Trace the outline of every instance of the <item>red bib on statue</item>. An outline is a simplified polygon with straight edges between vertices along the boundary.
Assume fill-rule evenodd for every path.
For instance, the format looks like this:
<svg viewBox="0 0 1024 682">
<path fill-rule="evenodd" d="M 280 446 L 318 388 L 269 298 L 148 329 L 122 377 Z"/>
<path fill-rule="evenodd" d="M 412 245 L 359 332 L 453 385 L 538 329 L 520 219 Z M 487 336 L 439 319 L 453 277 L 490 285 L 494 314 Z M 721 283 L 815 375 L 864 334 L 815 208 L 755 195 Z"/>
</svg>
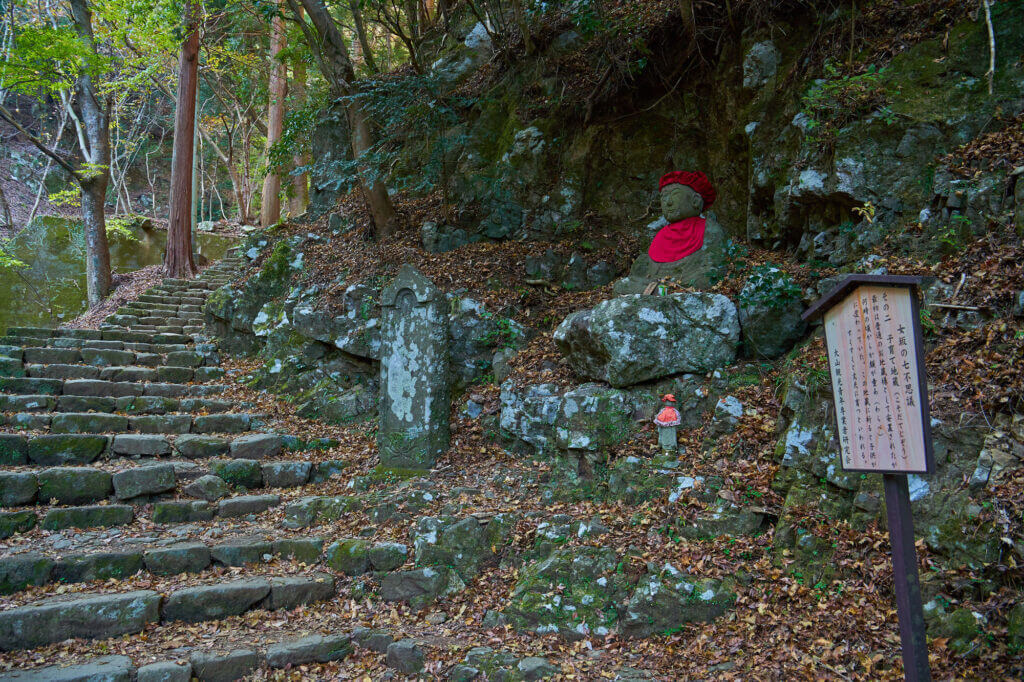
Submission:
<svg viewBox="0 0 1024 682">
<path fill-rule="evenodd" d="M 660 263 L 667 263 L 677 261 L 698 251 L 702 248 L 704 239 L 706 220 L 700 217 L 692 217 L 669 225 L 661 229 L 654 238 L 649 248 L 648 253 L 652 261 Z"/>
</svg>

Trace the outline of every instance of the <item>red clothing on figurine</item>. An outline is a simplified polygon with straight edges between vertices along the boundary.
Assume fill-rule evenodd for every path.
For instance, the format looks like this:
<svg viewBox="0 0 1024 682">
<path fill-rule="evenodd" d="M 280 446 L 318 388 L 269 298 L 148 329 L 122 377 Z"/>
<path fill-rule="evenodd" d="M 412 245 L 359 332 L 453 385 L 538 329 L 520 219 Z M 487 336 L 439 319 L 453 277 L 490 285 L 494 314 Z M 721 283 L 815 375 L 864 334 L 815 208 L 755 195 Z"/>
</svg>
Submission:
<svg viewBox="0 0 1024 682">
<path fill-rule="evenodd" d="M 691 217 L 669 225 L 660 230 L 652 241 L 648 253 L 652 261 L 660 263 L 675 262 L 700 250 L 703 245 L 706 221 L 700 217 Z"/>
</svg>

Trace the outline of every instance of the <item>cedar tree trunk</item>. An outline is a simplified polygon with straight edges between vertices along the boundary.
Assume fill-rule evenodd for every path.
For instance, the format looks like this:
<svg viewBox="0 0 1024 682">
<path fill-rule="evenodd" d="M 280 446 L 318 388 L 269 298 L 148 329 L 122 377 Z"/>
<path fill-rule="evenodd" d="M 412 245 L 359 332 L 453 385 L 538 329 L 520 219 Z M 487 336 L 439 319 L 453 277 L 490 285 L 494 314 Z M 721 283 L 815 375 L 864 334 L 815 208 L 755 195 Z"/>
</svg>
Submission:
<svg viewBox="0 0 1024 682">
<path fill-rule="evenodd" d="M 279 141 L 282 135 L 287 81 L 286 66 L 280 55 L 286 44 L 286 38 L 283 18 L 281 14 L 282 5 L 279 0 L 272 20 L 271 51 L 271 67 L 268 86 L 269 96 L 266 147 L 268 162 L 271 148 Z M 265 228 L 277 223 L 280 219 L 281 202 L 280 204 L 281 176 L 276 170 L 270 169 L 264 179 L 261 207 L 261 225 Z"/>
<path fill-rule="evenodd" d="M 186 19 L 187 34 L 183 42 L 179 66 L 179 78 L 176 102 L 174 139 L 172 161 L 168 234 L 164 265 L 168 277 L 191 278 L 196 271 L 192 256 L 192 231 L 191 226 L 193 150 L 198 70 L 200 0 L 187 0 Z"/>
</svg>

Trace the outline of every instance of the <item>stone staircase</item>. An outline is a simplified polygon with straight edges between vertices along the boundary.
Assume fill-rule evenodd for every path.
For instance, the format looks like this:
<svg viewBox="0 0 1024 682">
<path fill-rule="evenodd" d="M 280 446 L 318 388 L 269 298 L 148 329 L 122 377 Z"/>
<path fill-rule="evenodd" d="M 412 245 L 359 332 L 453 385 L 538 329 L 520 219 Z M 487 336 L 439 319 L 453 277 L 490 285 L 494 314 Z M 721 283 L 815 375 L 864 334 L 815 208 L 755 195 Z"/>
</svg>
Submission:
<svg viewBox="0 0 1024 682">
<path fill-rule="evenodd" d="M 99 639 L 137 633 L 170 624 L 218 621 L 256 609 L 285 610 L 335 597 L 335 578 L 321 569 L 324 539 L 283 533 L 270 516 L 293 493 L 336 476 L 344 463 L 296 454 L 300 439 L 265 430 L 267 417 L 216 396 L 225 389 L 217 346 L 204 334 L 202 309 L 208 295 L 242 266 L 242 259 L 231 254 L 192 281 L 167 279 L 109 317 L 99 330 L 13 327 L 0 340 L 0 578 L 0 638 L 0 651 L 12 652 L 42 647 L 74 638 Z M 103 657 L 62 668 L 45 667 L 0 674 L 0 679 L 234 679 L 264 660 L 291 666 L 296 657 L 279 649 L 275 652 L 234 651 L 222 657 L 199 653 L 188 667 L 167 662 L 136 669 L 126 657 Z M 299 641 L 303 657 L 328 660 L 351 653 L 351 644 L 322 637 Z M 261 571 L 260 565 L 274 558 L 292 562 L 286 574 Z M 83 591 L 55 594 L 83 582 Z M 246 566 L 244 577 L 223 570 Z"/>
<path fill-rule="evenodd" d="M 319 427 L 295 434 L 288 418 L 260 413 L 225 377 L 218 349 L 199 323 L 203 301 L 243 263 L 231 254 L 192 283 L 168 279 L 110 317 L 100 330 L 13 328 L 0 341 L 0 680 L 109 680 L 366 679 L 365 670 L 387 666 L 386 678 L 423 673 L 434 620 L 413 625 L 419 610 L 464 591 L 486 566 L 493 570 L 513 541 L 518 515 L 503 513 L 480 487 L 443 488 L 426 476 L 403 480 L 367 471 L 362 447 L 352 449 L 359 461 L 340 461 Z M 555 671 L 545 660 L 475 646 L 444 678 L 469 681 L 484 671 L 494 679 L 527 680 L 547 678 Z M 394 610 L 403 609 L 399 633 Z"/>
</svg>

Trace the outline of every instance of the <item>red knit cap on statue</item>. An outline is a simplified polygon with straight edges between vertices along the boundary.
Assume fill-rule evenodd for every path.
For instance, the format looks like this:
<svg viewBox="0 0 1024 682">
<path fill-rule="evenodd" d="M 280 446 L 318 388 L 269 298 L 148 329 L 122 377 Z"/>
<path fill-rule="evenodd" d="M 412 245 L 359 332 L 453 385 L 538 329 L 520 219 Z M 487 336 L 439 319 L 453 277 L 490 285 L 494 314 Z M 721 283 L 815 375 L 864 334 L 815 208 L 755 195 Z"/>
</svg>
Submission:
<svg viewBox="0 0 1024 682">
<path fill-rule="evenodd" d="M 659 191 L 671 184 L 679 184 L 690 187 L 702 197 L 705 209 L 711 206 L 715 200 L 717 195 L 714 188 L 705 174 L 701 172 L 675 171 L 667 174 L 662 177 L 659 184 Z"/>
</svg>

